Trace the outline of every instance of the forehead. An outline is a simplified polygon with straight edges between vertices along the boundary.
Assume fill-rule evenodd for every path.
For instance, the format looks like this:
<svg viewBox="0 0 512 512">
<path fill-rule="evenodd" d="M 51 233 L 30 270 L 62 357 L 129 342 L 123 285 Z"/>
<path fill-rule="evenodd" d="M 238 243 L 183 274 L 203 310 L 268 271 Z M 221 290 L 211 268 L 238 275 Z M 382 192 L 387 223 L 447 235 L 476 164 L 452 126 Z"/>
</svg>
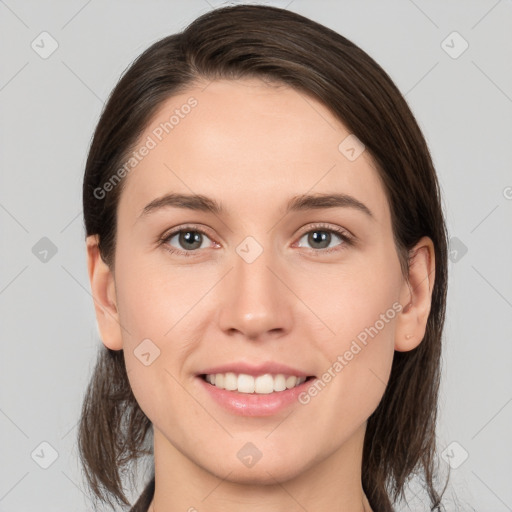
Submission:
<svg viewBox="0 0 512 512">
<path fill-rule="evenodd" d="M 265 199 L 266 208 L 281 207 L 285 199 L 298 194 L 336 192 L 356 194 L 359 200 L 372 204 L 377 217 L 387 216 L 387 204 L 383 187 L 370 155 L 365 150 L 356 160 L 347 158 L 345 141 L 354 146 L 352 136 L 345 126 L 321 103 L 310 96 L 284 85 L 270 85 L 258 79 L 221 80 L 196 86 L 165 100 L 140 137 L 135 149 L 140 155 L 142 146 L 150 147 L 129 173 L 121 198 L 121 205 L 130 205 L 136 215 L 150 201 L 168 192 L 177 192 L 202 194 L 215 198 L 229 209 L 247 209 L 252 199 Z"/>
</svg>

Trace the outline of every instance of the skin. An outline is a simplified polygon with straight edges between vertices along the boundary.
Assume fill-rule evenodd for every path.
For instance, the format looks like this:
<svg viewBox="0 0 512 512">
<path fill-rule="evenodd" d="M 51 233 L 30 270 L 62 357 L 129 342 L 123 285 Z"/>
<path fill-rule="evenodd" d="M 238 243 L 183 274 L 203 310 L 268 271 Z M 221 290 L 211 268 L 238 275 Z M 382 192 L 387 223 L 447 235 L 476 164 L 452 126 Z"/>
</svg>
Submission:
<svg viewBox="0 0 512 512">
<path fill-rule="evenodd" d="M 87 238 L 89 274 L 103 344 L 114 350 L 124 350 L 129 379 L 138 402 L 153 424 L 156 485 L 151 511 L 247 511 L 370 511 L 361 484 L 361 459 L 366 423 L 383 396 L 395 351 L 411 351 L 422 341 L 429 312 L 434 280 L 434 251 L 430 238 L 423 237 L 412 251 L 409 282 L 403 277 L 393 239 L 389 207 L 383 187 L 368 150 L 351 162 L 337 148 L 350 132 L 318 101 L 286 86 L 276 87 L 255 79 L 202 83 L 165 101 L 140 138 L 141 145 L 155 128 L 193 95 L 199 104 L 128 174 L 118 207 L 117 240 L 114 271 L 100 259 L 95 235 Z M 212 401 L 199 384 L 195 375 L 207 367 L 235 361 L 259 362 L 279 361 L 318 377 L 327 371 L 363 329 L 372 325 L 395 303 L 413 304 L 396 315 L 306 406 L 296 403 L 277 415 L 253 418 L 237 416 Z M 372 211 L 374 219 L 353 208 L 324 208 L 285 214 L 286 201 L 293 195 L 337 192 L 352 195 Z M 170 206 L 139 217 L 146 204 L 168 192 L 204 194 L 222 203 L 227 212 L 221 215 Z M 168 252 L 158 238 L 187 222 L 208 231 L 200 248 L 190 257 Z M 315 230 L 314 223 L 326 224 L 320 230 L 339 227 L 353 235 L 358 243 L 348 246 L 333 233 L 329 247 L 341 249 L 328 253 L 303 235 Z M 160 349 L 160 356 L 147 367 L 133 354 L 136 347 L 147 337 Z M 250 265 L 235 250 L 248 235 L 253 236 L 264 250 Z M 249 441 L 261 451 L 263 457 L 250 469 L 240 462 L 236 453 Z M 185 252 L 176 235 L 167 245 Z"/>
</svg>

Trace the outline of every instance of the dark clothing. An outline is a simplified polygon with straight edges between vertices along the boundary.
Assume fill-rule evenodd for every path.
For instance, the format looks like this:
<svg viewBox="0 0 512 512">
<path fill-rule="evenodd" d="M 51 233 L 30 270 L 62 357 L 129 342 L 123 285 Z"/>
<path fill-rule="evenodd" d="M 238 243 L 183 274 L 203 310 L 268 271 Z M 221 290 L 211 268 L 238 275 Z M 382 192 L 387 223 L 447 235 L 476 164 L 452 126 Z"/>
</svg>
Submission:
<svg viewBox="0 0 512 512">
<path fill-rule="evenodd" d="M 155 477 L 153 476 L 139 498 L 135 504 L 130 510 L 130 512 L 147 512 L 148 510 L 154 495 L 155 485 Z"/>
</svg>

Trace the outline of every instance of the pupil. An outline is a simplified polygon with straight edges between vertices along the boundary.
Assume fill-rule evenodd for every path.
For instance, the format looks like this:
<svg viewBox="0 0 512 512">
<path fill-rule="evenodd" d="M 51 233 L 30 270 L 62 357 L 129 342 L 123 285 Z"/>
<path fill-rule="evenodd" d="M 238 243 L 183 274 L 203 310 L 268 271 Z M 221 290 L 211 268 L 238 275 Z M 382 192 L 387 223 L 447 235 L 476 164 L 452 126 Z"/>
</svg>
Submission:
<svg viewBox="0 0 512 512">
<path fill-rule="evenodd" d="M 312 246 L 316 243 L 320 243 L 321 245 L 320 249 L 321 248 L 325 248 L 329 246 L 331 234 L 327 232 L 323 231 L 314 231 L 310 233 L 309 238 L 309 242 Z"/>
</svg>

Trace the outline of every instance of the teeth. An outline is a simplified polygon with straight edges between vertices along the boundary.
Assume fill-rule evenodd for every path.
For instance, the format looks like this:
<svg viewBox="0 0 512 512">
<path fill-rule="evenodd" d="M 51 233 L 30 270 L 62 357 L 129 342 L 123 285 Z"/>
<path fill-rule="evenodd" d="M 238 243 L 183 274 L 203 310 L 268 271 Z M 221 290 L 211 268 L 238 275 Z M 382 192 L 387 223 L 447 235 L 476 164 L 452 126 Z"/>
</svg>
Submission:
<svg viewBox="0 0 512 512">
<path fill-rule="evenodd" d="M 246 393 L 253 393 L 255 389 L 255 380 L 252 376 L 244 374 L 239 374 L 238 377 L 238 383 L 237 388 L 239 392 Z"/>
<path fill-rule="evenodd" d="M 290 389 L 294 387 L 297 383 L 297 377 L 293 376 L 291 376 L 286 379 L 286 385 L 287 389 Z"/>
<path fill-rule="evenodd" d="M 217 387 L 224 388 L 224 374 L 216 374 L 215 377 L 215 384 Z"/>
<path fill-rule="evenodd" d="M 279 374 L 275 376 L 274 381 L 274 391 L 283 391 L 288 388 L 286 388 L 286 379 L 284 375 L 280 374 Z"/>
<path fill-rule="evenodd" d="M 208 374 L 205 377 L 206 381 L 219 388 L 243 393 L 268 394 L 274 392 L 278 392 L 293 388 L 305 382 L 306 377 L 288 376 L 281 374 L 274 375 L 266 374 L 255 377 L 245 374 L 236 374 L 228 371 L 228 373 Z"/>
<path fill-rule="evenodd" d="M 228 390 L 236 390 L 238 385 L 238 381 L 237 376 L 233 373 L 230 372 L 225 374 L 224 384 L 224 388 Z"/>
<path fill-rule="evenodd" d="M 255 383 L 255 392 L 259 394 L 268 394 L 274 392 L 274 378 L 269 374 L 264 374 L 266 375 L 259 376 L 255 379 L 253 379 Z"/>
</svg>

